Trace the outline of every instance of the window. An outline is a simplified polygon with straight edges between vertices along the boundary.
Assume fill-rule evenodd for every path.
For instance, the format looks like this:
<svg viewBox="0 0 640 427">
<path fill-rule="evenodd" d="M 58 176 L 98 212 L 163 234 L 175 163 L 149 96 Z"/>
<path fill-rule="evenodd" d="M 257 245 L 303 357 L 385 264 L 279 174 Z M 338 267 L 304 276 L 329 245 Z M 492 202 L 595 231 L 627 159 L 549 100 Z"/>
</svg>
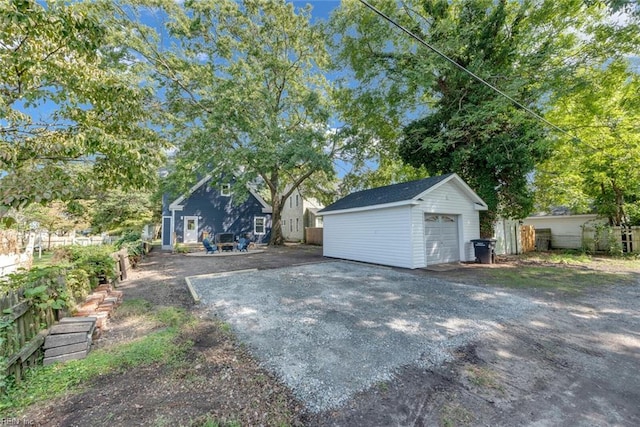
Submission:
<svg viewBox="0 0 640 427">
<path fill-rule="evenodd" d="M 261 235 L 267 234 L 266 233 L 266 221 L 265 217 L 255 217 L 254 220 L 254 234 Z"/>
<path fill-rule="evenodd" d="M 293 220 L 291 220 L 289 224 L 290 224 L 290 232 L 294 231 L 293 230 Z"/>
<path fill-rule="evenodd" d="M 231 185 L 229 184 L 222 184 L 221 189 L 221 196 L 225 196 L 226 197 L 231 196 Z"/>
<path fill-rule="evenodd" d="M 286 226 L 286 219 L 283 219 L 282 222 L 282 227 L 285 228 Z"/>
<path fill-rule="evenodd" d="M 289 201 L 290 208 L 292 208 L 292 202 L 293 198 L 294 197 L 290 196 Z"/>
<path fill-rule="evenodd" d="M 300 231 L 299 230 L 299 218 L 296 218 L 296 232 Z"/>
<path fill-rule="evenodd" d="M 296 207 L 300 206 L 299 205 L 299 196 L 300 195 L 296 194 Z"/>
</svg>

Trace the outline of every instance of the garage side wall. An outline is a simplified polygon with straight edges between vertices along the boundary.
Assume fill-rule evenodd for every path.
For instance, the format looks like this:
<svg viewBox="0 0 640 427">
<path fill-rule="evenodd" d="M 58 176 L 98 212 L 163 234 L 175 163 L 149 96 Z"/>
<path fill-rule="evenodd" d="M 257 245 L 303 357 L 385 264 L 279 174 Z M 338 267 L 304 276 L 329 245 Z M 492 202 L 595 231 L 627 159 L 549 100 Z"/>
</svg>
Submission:
<svg viewBox="0 0 640 427">
<path fill-rule="evenodd" d="M 412 222 L 414 230 L 420 230 L 424 234 L 424 213 L 458 215 L 458 234 L 460 253 L 460 261 L 475 261 L 475 255 L 471 240 L 480 238 L 480 231 L 479 211 L 475 210 L 475 205 L 461 188 L 453 181 L 451 181 L 428 193 L 420 205 L 413 207 Z M 425 249 L 423 240 L 416 238 L 414 242 L 414 263 L 420 267 L 424 267 L 426 263 Z M 422 265 L 418 264 L 420 257 Z"/>
<path fill-rule="evenodd" d="M 413 263 L 414 259 L 412 255 L 411 211 L 409 206 L 330 215 L 324 215 L 324 235 L 323 252 L 324 256 L 406 268 L 417 268 Z"/>
</svg>

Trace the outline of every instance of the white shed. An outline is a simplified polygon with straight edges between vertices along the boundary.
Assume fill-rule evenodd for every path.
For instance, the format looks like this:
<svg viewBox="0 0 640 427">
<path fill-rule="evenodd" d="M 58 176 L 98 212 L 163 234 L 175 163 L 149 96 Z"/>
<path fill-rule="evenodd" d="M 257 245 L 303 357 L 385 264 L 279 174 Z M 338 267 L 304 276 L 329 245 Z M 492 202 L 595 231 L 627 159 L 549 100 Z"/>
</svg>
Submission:
<svg viewBox="0 0 640 427">
<path fill-rule="evenodd" d="M 479 211 L 488 209 L 486 204 L 456 173 L 356 192 L 337 201 L 318 212 L 324 217 L 323 256 L 413 269 L 444 263 L 476 260 L 471 240 L 479 238 Z"/>
</svg>

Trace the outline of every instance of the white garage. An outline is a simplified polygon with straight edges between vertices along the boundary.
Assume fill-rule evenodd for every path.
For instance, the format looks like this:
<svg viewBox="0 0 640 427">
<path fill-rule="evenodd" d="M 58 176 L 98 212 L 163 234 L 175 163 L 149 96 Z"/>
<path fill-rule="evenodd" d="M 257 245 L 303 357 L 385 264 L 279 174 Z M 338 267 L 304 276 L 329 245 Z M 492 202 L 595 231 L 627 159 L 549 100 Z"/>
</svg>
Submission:
<svg viewBox="0 0 640 427">
<path fill-rule="evenodd" d="M 323 215 L 323 256 L 415 269 L 445 263 L 476 260 L 471 240 L 479 238 L 479 211 L 488 209 L 486 203 L 455 173 L 352 193 L 321 210 L 319 214 Z"/>
</svg>

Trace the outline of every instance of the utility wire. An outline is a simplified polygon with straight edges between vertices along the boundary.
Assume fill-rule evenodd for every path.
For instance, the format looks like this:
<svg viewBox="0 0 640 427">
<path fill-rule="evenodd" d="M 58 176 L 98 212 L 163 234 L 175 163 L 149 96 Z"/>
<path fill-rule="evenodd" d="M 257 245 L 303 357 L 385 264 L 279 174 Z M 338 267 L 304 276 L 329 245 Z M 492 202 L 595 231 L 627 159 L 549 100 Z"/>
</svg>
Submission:
<svg viewBox="0 0 640 427">
<path fill-rule="evenodd" d="M 540 120 L 552 128 L 568 136 L 574 140 L 580 140 L 579 138 L 549 121 L 515 99 L 499 89 L 479 76 L 458 63 L 437 48 L 432 46 L 421 38 L 370 4 L 364 0 L 358 0 L 365 6 L 390 23 L 414 39 L 427 48 L 472 77 L 478 81 L 509 100 L 514 104 L 539 120 Z"/>
</svg>

